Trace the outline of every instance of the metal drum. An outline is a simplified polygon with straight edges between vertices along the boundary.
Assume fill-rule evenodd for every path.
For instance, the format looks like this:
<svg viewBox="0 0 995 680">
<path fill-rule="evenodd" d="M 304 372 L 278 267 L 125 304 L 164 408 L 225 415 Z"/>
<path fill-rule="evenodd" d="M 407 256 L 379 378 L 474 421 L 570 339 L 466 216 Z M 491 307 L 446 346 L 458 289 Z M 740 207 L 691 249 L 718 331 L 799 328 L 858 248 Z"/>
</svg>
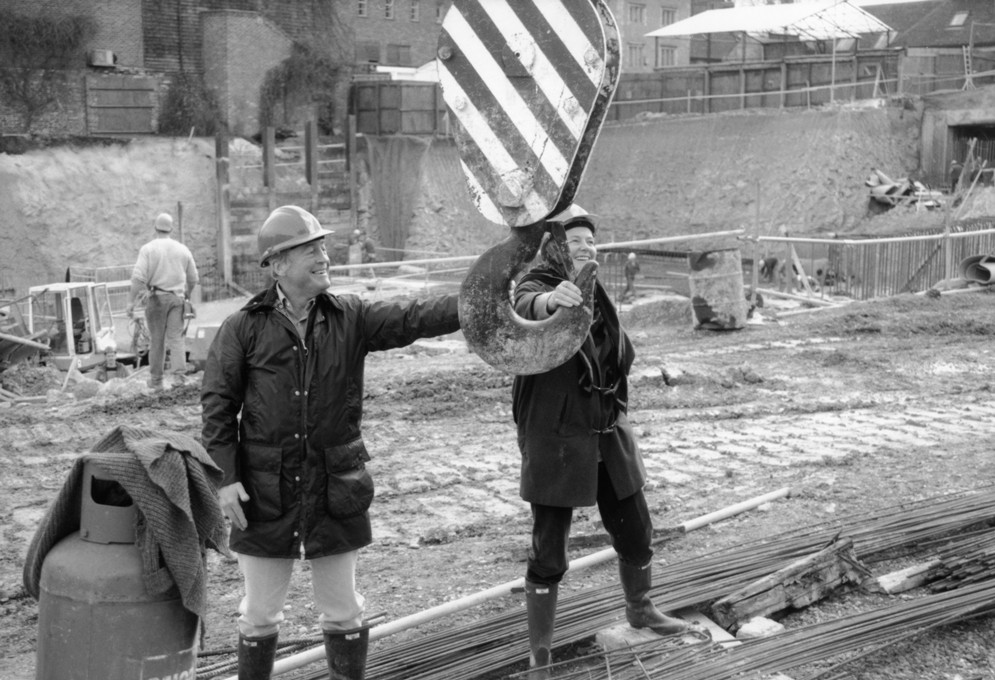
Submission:
<svg viewBox="0 0 995 680">
<path fill-rule="evenodd" d="M 135 544 L 136 508 L 121 486 L 113 480 L 101 479 L 88 460 L 84 464 L 80 530 L 59 542 L 46 555 L 41 570 L 36 679 L 45 680 L 195 680 L 198 616 L 184 608 L 176 586 L 162 594 L 149 594 L 144 586 L 142 558 Z"/>
<path fill-rule="evenodd" d="M 695 328 L 711 330 L 733 330 L 743 328 L 746 324 L 748 309 L 744 291 L 741 252 L 737 249 L 689 253 L 689 283 Z"/>
</svg>

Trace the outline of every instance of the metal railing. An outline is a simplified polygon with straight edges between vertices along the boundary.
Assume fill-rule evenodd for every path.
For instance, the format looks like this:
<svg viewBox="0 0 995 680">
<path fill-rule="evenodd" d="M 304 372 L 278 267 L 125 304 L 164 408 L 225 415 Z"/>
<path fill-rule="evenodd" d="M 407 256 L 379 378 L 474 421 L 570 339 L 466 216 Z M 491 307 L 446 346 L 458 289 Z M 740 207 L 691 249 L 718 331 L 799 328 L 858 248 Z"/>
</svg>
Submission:
<svg viewBox="0 0 995 680">
<path fill-rule="evenodd" d="M 806 270 L 806 276 L 813 278 L 819 293 L 841 295 L 863 300 L 925 291 L 943 280 L 960 277 L 959 264 L 972 255 L 995 253 L 995 222 L 989 219 L 960 224 L 947 232 L 927 233 L 881 238 L 816 238 L 769 236 L 757 238 L 758 248 L 774 255 L 782 262 L 794 260 L 789 254 L 792 247 L 803 269 L 809 270 L 817 263 L 826 262 L 826 272 L 820 276 Z M 779 279 L 760 279 L 760 285 L 792 286 L 797 289 L 805 289 L 801 283 L 793 282 L 783 276 Z M 755 255 L 753 259 L 759 262 L 762 257 Z"/>
</svg>

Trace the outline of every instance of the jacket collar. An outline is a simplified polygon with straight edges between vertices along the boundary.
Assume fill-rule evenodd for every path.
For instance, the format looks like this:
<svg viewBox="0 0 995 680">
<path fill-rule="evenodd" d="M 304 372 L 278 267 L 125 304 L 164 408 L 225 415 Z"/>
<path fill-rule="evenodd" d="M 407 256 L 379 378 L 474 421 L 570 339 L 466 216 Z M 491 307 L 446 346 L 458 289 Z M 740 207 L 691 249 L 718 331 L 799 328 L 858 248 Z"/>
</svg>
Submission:
<svg viewBox="0 0 995 680">
<path fill-rule="evenodd" d="M 253 296 L 242 308 L 244 311 L 253 312 L 276 309 L 280 301 L 276 283 L 274 281 L 268 288 Z M 337 296 L 326 290 L 315 297 L 315 306 L 322 308 L 330 307 L 340 311 L 343 308 Z"/>
</svg>

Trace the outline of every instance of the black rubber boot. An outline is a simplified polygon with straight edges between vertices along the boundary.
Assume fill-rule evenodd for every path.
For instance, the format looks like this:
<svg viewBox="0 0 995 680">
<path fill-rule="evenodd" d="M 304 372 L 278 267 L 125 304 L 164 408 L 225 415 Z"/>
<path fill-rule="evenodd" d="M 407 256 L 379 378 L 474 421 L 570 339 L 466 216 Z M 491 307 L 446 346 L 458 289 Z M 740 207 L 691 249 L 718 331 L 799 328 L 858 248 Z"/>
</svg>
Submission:
<svg viewBox="0 0 995 680">
<path fill-rule="evenodd" d="M 257 638 L 251 638 L 240 635 L 238 649 L 238 680 L 269 680 L 274 663 L 276 653 L 278 634 Z"/>
<path fill-rule="evenodd" d="M 680 619 L 668 616 L 660 612 L 652 602 L 648 594 L 652 583 L 652 562 L 642 567 L 634 566 L 619 560 L 619 571 L 626 602 L 626 619 L 633 628 L 648 628 L 661 635 L 674 635 L 686 632 L 690 627 L 688 623 Z"/>
<path fill-rule="evenodd" d="M 546 585 L 538 584 L 526 581 L 525 587 L 530 647 L 530 659 L 528 680 L 547 680 L 551 677 L 548 666 L 551 662 L 552 639 L 554 630 L 558 588 L 558 584 Z"/>
<path fill-rule="evenodd" d="M 369 642 L 369 628 L 364 628 L 353 631 L 324 632 L 324 641 L 330 680 L 364 680 L 366 667 Z"/>
</svg>

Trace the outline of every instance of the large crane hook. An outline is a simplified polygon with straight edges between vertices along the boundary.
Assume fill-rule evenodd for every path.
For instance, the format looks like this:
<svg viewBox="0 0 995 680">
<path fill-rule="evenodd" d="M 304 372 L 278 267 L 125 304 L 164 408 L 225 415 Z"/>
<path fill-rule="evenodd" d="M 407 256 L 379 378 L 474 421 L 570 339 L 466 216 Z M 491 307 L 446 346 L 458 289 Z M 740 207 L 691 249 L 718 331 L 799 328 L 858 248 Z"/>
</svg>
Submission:
<svg viewBox="0 0 995 680">
<path fill-rule="evenodd" d="M 563 266 L 570 270 L 562 226 L 557 222 L 541 222 L 530 226 L 513 229 L 507 238 L 488 250 L 475 261 L 462 284 L 459 305 L 461 327 L 467 342 L 484 361 L 514 375 L 539 374 L 563 363 L 576 353 L 586 337 L 592 321 L 595 280 L 598 265 L 595 261 L 586 263 L 573 281 L 583 292 L 583 303 L 575 307 L 558 309 L 549 319 L 537 321 L 523 319 L 512 309 L 510 282 L 531 262 L 546 239 L 553 239 L 561 245 Z"/>
<path fill-rule="evenodd" d="M 533 260 L 547 231 L 547 219 L 570 206 L 618 83 L 620 58 L 618 28 L 604 0 L 455 0 L 444 17 L 438 51 L 439 76 L 465 178 L 474 204 L 488 220 L 511 228 L 511 235 L 485 252 L 471 268 L 460 290 L 460 322 L 469 346 L 493 367 L 515 374 L 540 373 L 560 365 L 581 347 L 591 324 L 596 263 L 587 264 L 574 282 L 585 292 L 582 307 L 561 309 L 544 321 L 527 321 L 513 312 L 509 291 L 513 277 Z"/>
</svg>

